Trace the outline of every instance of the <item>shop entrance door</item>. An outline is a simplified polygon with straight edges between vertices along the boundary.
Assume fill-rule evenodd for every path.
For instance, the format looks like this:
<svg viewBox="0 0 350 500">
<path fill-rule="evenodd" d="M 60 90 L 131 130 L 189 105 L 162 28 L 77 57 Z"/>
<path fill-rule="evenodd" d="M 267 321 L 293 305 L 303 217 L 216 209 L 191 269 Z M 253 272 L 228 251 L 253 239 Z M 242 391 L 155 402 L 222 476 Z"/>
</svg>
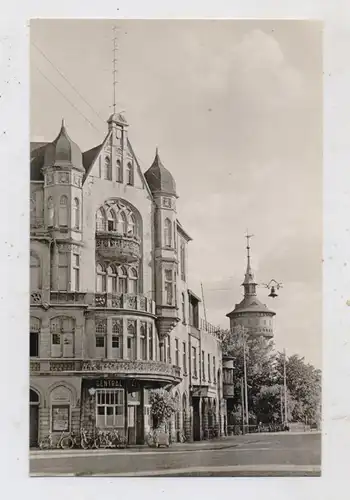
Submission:
<svg viewBox="0 0 350 500">
<path fill-rule="evenodd" d="M 128 405 L 128 443 L 131 444 L 136 444 L 136 409 L 135 405 Z"/>
<path fill-rule="evenodd" d="M 39 398 L 38 394 L 34 391 L 30 389 L 30 416 L 29 437 L 29 441 L 30 447 L 38 447 L 38 440 L 39 418 Z"/>
<path fill-rule="evenodd" d="M 192 397 L 193 411 L 193 438 L 195 441 L 199 441 L 201 437 L 200 429 L 201 427 L 201 418 L 199 408 L 199 398 Z"/>
</svg>

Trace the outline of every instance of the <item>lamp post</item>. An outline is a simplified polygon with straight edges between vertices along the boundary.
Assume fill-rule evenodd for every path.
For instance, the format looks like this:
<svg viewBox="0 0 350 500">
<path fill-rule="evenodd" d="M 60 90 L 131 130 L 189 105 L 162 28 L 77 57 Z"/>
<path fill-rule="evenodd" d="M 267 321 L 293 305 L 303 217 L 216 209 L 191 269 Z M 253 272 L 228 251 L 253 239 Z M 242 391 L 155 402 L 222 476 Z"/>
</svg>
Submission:
<svg viewBox="0 0 350 500">
<path fill-rule="evenodd" d="M 284 390 L 284 425 L 287 425 L 288 421 L 287 401 L 287 389 L 286 370 L 286 352 L 284 348 L 284 355 L 283 359 L 284 359 L 283 366 L 283 370 Z"/>
<path fill-rule="evenodd" d="M 274 279 L 271 279 L 268 284 L 266 284 L 262 283 L 261 286 L 265 287 L 270 290 L 269 297 L 274 298 L 275 298 L 279 295 L 276 293 L 276 289 L 278 290 L 283 287 L 282 283 L 278 282 Z"/>
</svg>

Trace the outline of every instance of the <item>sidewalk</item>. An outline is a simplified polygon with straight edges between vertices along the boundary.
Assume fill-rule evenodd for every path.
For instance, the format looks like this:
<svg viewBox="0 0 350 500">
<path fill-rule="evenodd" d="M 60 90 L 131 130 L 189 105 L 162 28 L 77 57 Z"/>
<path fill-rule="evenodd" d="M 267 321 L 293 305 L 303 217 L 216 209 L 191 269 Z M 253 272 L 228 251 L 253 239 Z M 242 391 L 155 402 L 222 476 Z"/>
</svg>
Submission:
<svg viewBox="0 0 350 500">
<path fill-rule="evenodd" d="M 195 451 L 199 449 L 222 449 L 234 447 L 239 445 L 235 441 L 236 436 L 231 436 L 229 437 L 223 437 L 210 440 L 181 443 L 174 443 L 170 444 L 169 448 L 163 447 L 164 446 L 158 448 L 150 447 L 146 444 L 142 445 L 130 445 L 126 448 L 105 448 L 82 450 L 84 449 L 78 449 L 64 450 L 56 448 L 45 450 L 30 450 L 30 457 L 35 457 L 46 454 L 45 455 L 61 453 L 67 453 L 77 455 L 83 455 L 87 453 L 91 454 L 108 453 L 118 453 L 147 451 L 148 450 L 154 452 L 162 450 L 171 450 L 169 449 L 188 451 Z"/>
<path fill-rule="evenodd" d="M 169 448 L 163 446 L 158 448 L 150 447 L 146 444 L 142 445 L 130 445 L 126 448 L 105 448 L 82 450 L 84 449 L 69 449 L 65 450 L 56 448 L 47 450 L 30 450 L 30 458 L 35 458 L 64 455 L 75 456 L 117 454 L 126 454 L 142 452 L 156 453 L 167 450 L 179 452 L 184 451 L 215 450 L 234 448 L 238 448 L 243 444 L 253 444 L 265 441 L 258 438 L 282 436 L 288 435 L 291 436 L 313 434 L 322 434 L 315 431 L 305 432 L 293 432 L 287 431 L 285 432 L 280 432 L 254 433 L 242 435 L 227 436 L 210 440 L 181 443 L 172 443 Z"/>
</svg>

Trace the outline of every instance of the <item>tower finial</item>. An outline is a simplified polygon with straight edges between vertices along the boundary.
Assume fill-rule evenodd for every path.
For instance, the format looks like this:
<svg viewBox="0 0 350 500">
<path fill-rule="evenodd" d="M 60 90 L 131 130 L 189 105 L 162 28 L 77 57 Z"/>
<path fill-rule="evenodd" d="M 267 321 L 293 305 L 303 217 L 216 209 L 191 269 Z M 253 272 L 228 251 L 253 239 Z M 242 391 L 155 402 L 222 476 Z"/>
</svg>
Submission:
<svg viewBox="0 0 350 500">
<path fill-rule="evenodd" d="M 249 234 L 248 229 L 245 236 L 247 240 L 247 266 L 244 280 L 243 285 L 245 289 L 245 295 L 255 295 L 256 293 L 255 289 L 256 285 L 253 272 L 251 267 L 250 254 L 250 239 L 254 236 L 253 234 Z"/>
<path fill-rule="evenodd" d="M 248 266 L 250 269 L 250 239 L 254 236 L 253 234 L 249 234 L 248 229 L 247 229 L 245 237 L 246 237 L 247 241 L 247 254 Z"/>
<path fill-rule="evenodd" d="M 63 117 L 62 120 L 61 128 L 65 128 L 65 121 Z"/>
<path fill-rule="evenodd" d="M 118 62 L 117 55 L 118 46 L 117 44 L 118 40 L 118 36 L 117 34 L 118 28 L 115 26 L 113 26 L 113 31 L 114 35 L 113 40 L 113 114 L 117 113 L 116 112 L 116 96 L 117 76 L 117 60 Z"/>
</svg>

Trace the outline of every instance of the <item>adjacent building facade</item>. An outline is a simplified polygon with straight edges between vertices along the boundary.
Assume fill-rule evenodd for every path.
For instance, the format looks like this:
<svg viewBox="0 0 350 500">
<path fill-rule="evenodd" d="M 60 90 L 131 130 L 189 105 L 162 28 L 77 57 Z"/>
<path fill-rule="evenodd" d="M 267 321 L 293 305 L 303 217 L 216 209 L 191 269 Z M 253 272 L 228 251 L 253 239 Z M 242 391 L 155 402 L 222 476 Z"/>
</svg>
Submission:
<svg viewBox="0 0 350 500">
<path fill-rule="evenodd" d="M 128 125 L 122 114 L 113 114 L 108 121 L 108 130 L 103 143 L 83 153 L 71 139 L 64 124 L 53 143 L 31 143 L 30 228 L 30 442 L 32 447 L 51 432 L 54 438 L 64 431 L 80 432 L 81 428 L 89 430 L 114 428 L 128 437 L 128 443 L 143 443 L 152 423 L 149 400 L 150 389 L 164 387 L 173 392 L 178 401 L 178 410 L 170 424 L 170 433 L 175 441 L 183 431 L 187 438 L 197 440 L 224 433 L 226 422 L 226 404 L 223 394 L 223 372 L 221 346 L 212 327 L 201 320 L 201 301 L 187 286 L 187 254 L 190 237 L 177 219 L 178 197 L 174 178 L 161 162 L 157 151 L 152 166 L 143 175 L 128 138 Z"/>
</svg>

